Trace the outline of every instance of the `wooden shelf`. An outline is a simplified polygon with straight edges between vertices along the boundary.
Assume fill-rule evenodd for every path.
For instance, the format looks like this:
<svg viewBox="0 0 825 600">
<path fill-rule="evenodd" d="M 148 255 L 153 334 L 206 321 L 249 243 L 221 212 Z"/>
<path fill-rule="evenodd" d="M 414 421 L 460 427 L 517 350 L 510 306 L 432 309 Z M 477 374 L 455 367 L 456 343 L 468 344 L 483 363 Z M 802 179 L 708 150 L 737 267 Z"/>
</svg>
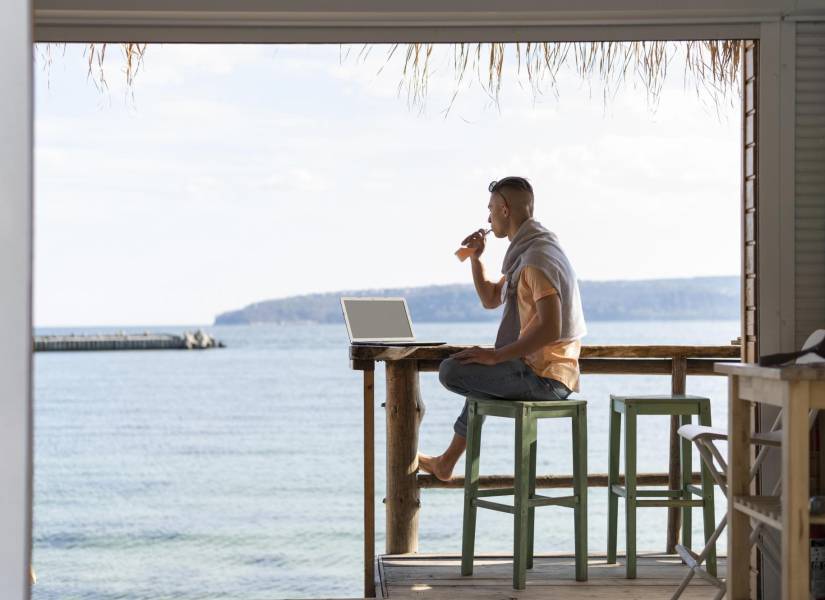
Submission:
<svg viewBox="0 0 825 600">
<path fill-rule="evenodd" d="M 781 504 L 779 496 L 734 496 L 734 509 L 744 513 L 757 520 L 779 530 L 782 530 L 781 517 Z"/>
<path fill-rule="evenodd" d="M 734 499 L 734 507 L 735 509 L 748 515 L 759 521 L 781 530 L 782 514 L 780 497 L 776 496 L 736 496 Z M 825 515 L 810 515 L 810 524 L 825 524 Z"/>
</svg>

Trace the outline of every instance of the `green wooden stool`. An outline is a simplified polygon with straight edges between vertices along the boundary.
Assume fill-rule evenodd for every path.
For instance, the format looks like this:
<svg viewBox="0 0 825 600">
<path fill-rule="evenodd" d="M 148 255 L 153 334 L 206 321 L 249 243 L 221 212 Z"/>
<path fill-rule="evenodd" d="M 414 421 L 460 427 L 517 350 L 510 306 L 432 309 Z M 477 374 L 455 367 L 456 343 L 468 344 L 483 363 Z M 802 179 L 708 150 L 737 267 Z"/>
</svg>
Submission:
<svg viewBox="0 0 825 600">
<path fill-rule="evenodd" d="M 702 487 L 692 486 L 692 449 L 690 441 L 683 439 L 680 448 L 682 470 L 679 489 L 637 489 L 636 478 L 637 448 L 637 415 L 679 415 L 682 425 L 691 423 L 692 415 L 698 415 L 700 425 L 711 426 L 710 402 L 708 398 L 686 395 L 641 396 L 619 396 L 611 394 L 609 441 L 608 501 L 608 534 L 607 563 L 616 563 L 618 500 L 620 496 L 625 498 L 626 512 L 626 577 L 632 579 L 636 577 L 636 509 L 643 507 L 682 507 L 682 538 L 685 547 L 690 547 L 692 526 L 691 513 L 693 507 L 703 507 L 705 541 L 709 539 L 715 530 L 713 481 L 709 471 L 703 462 L 701 472 Z M 619 475 L 621 424 L 621 413 L 625 413 L 625 486 L 619 485 Z M 707 556 L 708 572 L 716 576 L 716 554 L 714 549 Z M 699 495 L 698 500 L 692 498 Z"/>
<path fill-rule="evenodd" d="M 526 569 L 533 567 L 535 507 L 553 505 L 570 507 L 574 509 L 576 581 L 587 581 L 587 445 L 586 400 L 545 401 L 522 401 L 469 398 L 469 417 L 468 421 L 461 571 L 462 575 L 471 575 L 473 571 L 476 513 L 478 507 L 514 514 L 513 588 L 525 589 Z M 573 496 L 549 497 L 536 494 L 537 423 L 539 419 L 572 417 L 573 481 Z M 515 467 L 514 488 L 479 490 L 480 441 L 484 415 L 515 419 Z M 482 499 L 487 497 L 514 495 L 514 506 Z"/>
</svg>

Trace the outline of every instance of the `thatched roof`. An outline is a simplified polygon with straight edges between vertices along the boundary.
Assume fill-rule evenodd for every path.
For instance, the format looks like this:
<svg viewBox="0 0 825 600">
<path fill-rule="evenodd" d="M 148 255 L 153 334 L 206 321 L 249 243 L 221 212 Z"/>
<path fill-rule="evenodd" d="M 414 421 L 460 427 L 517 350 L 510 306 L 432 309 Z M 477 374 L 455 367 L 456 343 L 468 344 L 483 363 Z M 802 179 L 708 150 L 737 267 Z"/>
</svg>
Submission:
<svg viewBox="0 0 825 600">
<path fill-rule="evenodd" d="M 523 72 L 535 90 L 549 89 L 558 95 L 557 76 L 563 66 L 572 67 L 582 80 L 602 83 L 606 101 L 628 81 L 641 83 L 647 91 L 649 99 L 656 103 L 668 73 L 668 65 L 676 53 L 682 52 L 686 79 L 692 80 L 698 94 L 707 94 L 717 105 L 740 94 L 738 82 L 743 43 L 738 40 L 712 40 L 679 42 L 655 41 L 620 42 L 575 42 L 501 43 L 458 43 L 446 46 L 452 48 L 452 67 L 456 81 L 455 94 L 459 93 L 461 84 L 469 74 L 477 77 L 493 99 L 498 103 L 505 69 L 516 69 L 519 74 Z M 403 53 L 404 62 L 399 89 L 405 90 L 411 106 L 422 107 L 426 101 L 434 49 L 439 45 L 430 43 L 394 44 L 388 52 L 387 62 L 398 53 Z M 120 45 L 124 56 L 123 72 L 129 89 L 134 86 L 148 48 L 147 44 L 125 43 Z M 102 88 L 106 88 L 106 75 L 103 65 L 108 45 L 91 43 L 87 47 L 88 75 Z M 42 56 L 47 63 L 51 61 L 51 45 L 46 45 Z"/>
</svg>

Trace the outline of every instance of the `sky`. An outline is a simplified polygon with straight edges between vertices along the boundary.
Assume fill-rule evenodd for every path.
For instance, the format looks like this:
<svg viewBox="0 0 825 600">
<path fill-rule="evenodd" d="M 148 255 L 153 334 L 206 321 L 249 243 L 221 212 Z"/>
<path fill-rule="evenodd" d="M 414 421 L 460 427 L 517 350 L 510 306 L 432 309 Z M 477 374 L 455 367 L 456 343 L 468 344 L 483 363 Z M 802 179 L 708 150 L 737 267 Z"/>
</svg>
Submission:
<svg viewBox="0 0 825 600">
<path fill-rule="evenodd" d="M 121 50 L 110 46 L 104 63 L 108 87 L 102 90 L 88 75 L 83 45 L 52 46 L 50 63 L 36 49 L 35 160 L 35 325 L 41 326 L 209 324 L 218 313 L 268 299 L 315 292 L 471 282 L 469 263 L 459 263 L 452 254 L 463 237 L 487 223 L 488 182 L 511 174 L 529 177 L 536 193 L 535 217 L 558 235 L 580 279 L 603 280 L 728 275 L 739 273 L 740 109 L 736 100 L 718 108 L 685 83 L 676 50 L 660 101 L 653 107 L 642 88 L 629 83 L 606 103 L 596 82 L 582 82 L 570 70 L 559 73 L 558 96 L 549 90 L 534 91 L 509 54 L 499 104 L 470 76 L 457 88 L 446 48 L 437 49 L 425 107 L 411 106 L 399 85 L 403 65 L 400 52 L 387 61 L 389 46 L 375 46 L 366 57 L 359 46 L 150 45 L 131 91 L 126 88 Z M 498 277 L 507 240 L 490 240 L 484 258 L 490 278 Z M 445 112 L 456 89 L 460 90 L 449 112 Z"/>
</svg>

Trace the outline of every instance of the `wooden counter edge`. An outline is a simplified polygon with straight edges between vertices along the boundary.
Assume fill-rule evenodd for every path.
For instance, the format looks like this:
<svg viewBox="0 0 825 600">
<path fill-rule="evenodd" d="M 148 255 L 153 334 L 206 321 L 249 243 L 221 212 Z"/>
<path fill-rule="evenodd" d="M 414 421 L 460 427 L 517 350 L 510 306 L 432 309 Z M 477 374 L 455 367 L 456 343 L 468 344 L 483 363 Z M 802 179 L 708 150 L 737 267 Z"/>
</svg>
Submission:
<svg viewBox="0 0 825 600">
<path fill-rule="evenodd" d="M 724 346 L 630 345 L 587 345 L 582 347 L 580 358 L 616 358 L 633 359 L 656 358 L 671 358 L 675 356 L 682 356 L 689 359 L 694 358 L 727 359 L 741 357 L 741 347 L 732 345 Z M 463 345 L 416 346 L 409 347 L 395 346 L 349 345 L 349 359 L 357 360 L 442 360 L 453 354 L 471 346 Z"/>
<path fill-rule="evenodd" d="M 753 363 L 715 363 L 714 371 L 721 374 L 753 377 L 777 380 L 810 380 L 814 381 L 825 380 L 825 363 L 818 365 L 799 365 L 783 367 L 763 367 Z"/>
</svg>

